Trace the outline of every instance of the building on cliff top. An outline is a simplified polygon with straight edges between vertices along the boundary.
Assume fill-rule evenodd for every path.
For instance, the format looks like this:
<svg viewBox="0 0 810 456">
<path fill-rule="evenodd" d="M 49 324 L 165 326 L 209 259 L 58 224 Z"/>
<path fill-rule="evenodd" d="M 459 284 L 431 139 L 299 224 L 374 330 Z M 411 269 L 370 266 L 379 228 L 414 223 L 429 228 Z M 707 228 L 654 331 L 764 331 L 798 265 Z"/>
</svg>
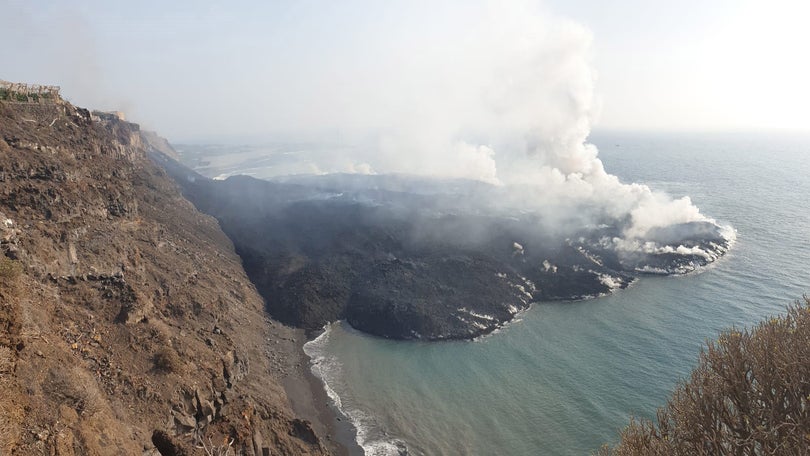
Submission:
<svg viewBox="0 0 810 456">
<path fill-rule="evenodd" d="M 103 111 L 95 110 L 91 112 L 93 120 L 97 121 L 104 120 L 115 120 L 126 121 L 126 117 L 124 112 L 120 111 Z"/>
<path fill-rule="evenodd" d="M 52 103 L 61 101 L 60 90 L 60 86 L 49 85 L 18 83 L 14 83 L 0 79 L 0 101 L 5 101 L 25 103 Z"/>
</svg>

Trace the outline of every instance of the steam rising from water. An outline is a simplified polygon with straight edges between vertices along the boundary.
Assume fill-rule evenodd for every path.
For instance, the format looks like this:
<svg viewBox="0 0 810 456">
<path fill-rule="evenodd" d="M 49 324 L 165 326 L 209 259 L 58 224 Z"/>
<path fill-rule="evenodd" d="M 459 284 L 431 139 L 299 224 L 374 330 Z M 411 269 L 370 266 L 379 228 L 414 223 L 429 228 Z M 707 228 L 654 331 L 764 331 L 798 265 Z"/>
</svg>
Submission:
<svg viewBox="0 0 810 456">
<path fill-rule="evenodd" d="M 594 93 L 596 76 L 590 62 L 592 37 L 584 27 L 540 10 L 525 1 L 493 2 L 481 1 L 416 2 L 372 2 L 361 21 L 335 9 L 335 17 L 319 18 L 320 34 L 335 38 L 319 47 L 294 48 L 319 64 L 315 69 L 299 68 L 294 77 L 274 76 L 267 86 L 277 87 L 280 104 L 290 107 L 288 119 L 269 116 L 278 131 L 302 129 L 307 139 L 321 146 L 291 173 L 288 162 L 302 158 L 299 150 L 288 147 L 261 156 L 249 150 L 229 151 L 234 159 L 266 176 L 313 186 L 322 198 L 341 197 L 358 203 L 385 206 L 393 219 L 419 220 L 412 236 L 452 244 L 485 245 L 504 232 L 505 220 L 514 221 L 516 241 L 537 240 L 528 251 L 559 245 L 574 248 L 588 258 L 606 255 L 615 260 L 611 267 L 625 271 L 684 273 L 715 260 L 729 248 L 735 232 L 702 214 L 688 197 L 675 199 L 641 184 L 624 183 L 604 169 L 595 146 L 587 142 L 598 104 Z M 445 215 L 461 215 L 477 222 L 443 226 L 438 219 Z M 334 174 L 326 179 L 287 175 L 296 174 Z M 225 178 L 229 173 L 212 166 L 210 175 Z M 231 167 L 233 173 L 250 173 L 245 167 Z M 387 175 L 383 176 L 345 176 L 338 173 Z M 210 151 L 202 151 L 203 163 L 209 163 Z M 289 198 L 302 197 L 294 190 Z"/>
<path fill-rule="evenodd" d="M 586 142 L 598 106 L 594 94 L 596 76 L 591 64 L 591 34 L 582 26 L 539 10 L 528 2 L 408 2 L 407 14 L 396 18 L 396 26 L 384 18 L 385 7 L 371 5 L 369 15 L 384 17 L 377 23 L 363 27 L 363 33 L 339 37 L 333 46 L 340 46 L 342 60 L 327 59 L 321 71 L 335 77 L 317 92 L 320 105 L 331 105 L 325 112 L 343 140 L 359 146 L 331 161 L 333 166 L 318 164 L 317 172 L 399 173 L 475 179 L 500 186 L 500 206 L 539 211 L 557 230 L 561 221 L 576 219 L 578 224 L 599 224 L 606 218 L 620 221 L 625 239 L 642 238 L 652 228 L 710 220 L 686 197 L 676 200 L 642 185 L 623 183 L 605 171 L 595 146 Z"/>
</svg>

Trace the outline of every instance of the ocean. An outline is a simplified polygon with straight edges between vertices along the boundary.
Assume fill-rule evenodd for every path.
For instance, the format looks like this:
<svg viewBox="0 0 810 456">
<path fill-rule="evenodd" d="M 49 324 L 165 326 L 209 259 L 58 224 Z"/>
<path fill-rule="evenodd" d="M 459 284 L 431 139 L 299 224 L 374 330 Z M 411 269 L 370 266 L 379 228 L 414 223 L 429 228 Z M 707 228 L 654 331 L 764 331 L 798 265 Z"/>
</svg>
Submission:
<svg viewBox="0 0 810 456">
<path fill-rule="evenodd" d="M 702 212 L 737 229 L 737 241 L 728 255 L 697 273 L 675 277 L 645 276 L 629 288 L 601 298 L 575 302 L 537 303 L 501 331 L 474 341 L 430 343 L 390 341 L 364 335 L 339 322 L 304 348 L 313 359 L 313 371 L 326 382 L 331 396 L 358 428 L 358 441 L 369 455 L 397 454 L 404 445 L 412 455 L 584 455 L 614 441 L 631 416 L 651 418 L 680 380 L 686 378 L 696 363 L 701 347 L 725 328 L 751 326 L 766 317 L 783 312 L 786 306 L 810 290 L 810 138 L 775 134 L 655 134 L 611 133 L 592 136 L 606 169 L 624 182 L 643 183 L 676 197 L 689 195 Z"/>
<path fill-rule="evenodd" d="M 696 364 L 701 347 L 725 328 L 750 326 L 779 312 L 810 289 L 810 137 L 784 134 L 710 134 L 598 133 L 591 136 L 607 171 L 627 182 L 643 183 L 676 197 L 688 196 L 705 214 L 737 229 L 737 241 L 727 256 L 695 273 L 676 277 L 644 276 L 630 287 L 605 297 L 575 302 L 538 302 L 498 332 L 472 341 L 427 342 L 391 341 L 365 335 L 340 322 L 330 325 L 321 336 L 304 346 L 316 374 L 322 379 L 335 404 L 358 428 L 358 442 L 368 455 L 398 455 L 406 448 L 410 455 L 581 455 L 597 450 L 601 444 L 615 442 L 631 416 L 649 418 Z M 237 155 L 228 154 L 228 148 L 194 149 L 197 170 L 210 177 L 246 172 L 260 178 L 279 174 L 278 165 L 302 154 L 307 147 L 289 146 L 266 148 L 242 148 Z M 284 165 L 280 173 L 296 168 Z"/>
</svg>

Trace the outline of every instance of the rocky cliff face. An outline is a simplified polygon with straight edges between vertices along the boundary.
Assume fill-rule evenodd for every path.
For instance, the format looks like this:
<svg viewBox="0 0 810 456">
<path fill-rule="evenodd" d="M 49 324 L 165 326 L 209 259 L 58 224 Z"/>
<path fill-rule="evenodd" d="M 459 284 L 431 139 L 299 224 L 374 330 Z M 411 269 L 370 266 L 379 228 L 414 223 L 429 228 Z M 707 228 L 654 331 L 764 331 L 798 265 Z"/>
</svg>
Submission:
<svg viewBox="0 0 810 456">
<path fill-rule="evenodd" d="M 279 381 L 290 361 L 290 330 L 266 318 L 262 300 L 245 274 L 231 244 L 214 219 L 197 211 L 178 191 L 166 174 L 147 159 L 138 126 L 112 117 L 99 117 L 67 104 L 0 104 L 0 392 L 0 454 L 46 454 L 151 455 L 212 454 L 230 447 L 236 454 L 327 454 L 308 423 L 295 418 Z"/>
</svg>

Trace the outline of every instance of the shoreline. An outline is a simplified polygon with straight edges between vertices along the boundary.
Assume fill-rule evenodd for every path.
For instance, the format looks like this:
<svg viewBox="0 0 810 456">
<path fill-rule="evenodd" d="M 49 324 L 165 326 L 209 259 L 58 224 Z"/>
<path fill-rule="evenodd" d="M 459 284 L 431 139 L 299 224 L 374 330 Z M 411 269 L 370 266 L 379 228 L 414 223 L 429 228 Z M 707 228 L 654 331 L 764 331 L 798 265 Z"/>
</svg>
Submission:
<svg viewBox="0 0 810 456">
<path fill-rule="evenodd" d="M 349 419 L 339 411 L 328 396 L 324 388 L 323 382 L 313 374 L 310 368 L 310 359 L 303 350 L 303 345 L 310 341 L 304 329 L 294 329 L 294 356 L 297 362 L 293 363 L 293 372 L 283 378 L 282 383 L 291 406 L 296 415 L 309 421 L 324 445 L 330 449 L 336 456 L 365 456 L 364 450 L 356 442 L 356 429 Z"/>
</svg>

